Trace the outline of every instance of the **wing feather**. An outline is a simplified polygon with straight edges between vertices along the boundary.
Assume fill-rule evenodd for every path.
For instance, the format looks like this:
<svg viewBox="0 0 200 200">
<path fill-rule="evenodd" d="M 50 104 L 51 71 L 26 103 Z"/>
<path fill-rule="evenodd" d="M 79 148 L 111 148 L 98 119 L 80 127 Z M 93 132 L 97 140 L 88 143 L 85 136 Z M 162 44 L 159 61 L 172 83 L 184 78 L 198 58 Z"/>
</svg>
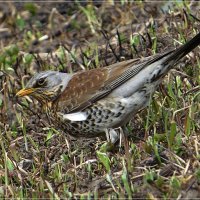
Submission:
<svg viewBox="0 0 200 200">
<path fill-rule="evenodd" d="M 68 113 L 80 111 L 91 105 L 95 102 L 107 95 L 113 90 L 119 86 L 127 81 L 134 76 L 141 70 L 145 67 L 154 62 L 160 59 L 167 53 L 160 56 L 156 55 L 157 56 L 147 58 L 139 61 L 138 59 L 133 59 L 126 61 L 116 63 L 107 67 L 80 72 L 75 74 L 69 82 L 66 88 L 58 99 L 57 102 L 57 107 L 61 109 L 66 113 Z"/>
</svg>

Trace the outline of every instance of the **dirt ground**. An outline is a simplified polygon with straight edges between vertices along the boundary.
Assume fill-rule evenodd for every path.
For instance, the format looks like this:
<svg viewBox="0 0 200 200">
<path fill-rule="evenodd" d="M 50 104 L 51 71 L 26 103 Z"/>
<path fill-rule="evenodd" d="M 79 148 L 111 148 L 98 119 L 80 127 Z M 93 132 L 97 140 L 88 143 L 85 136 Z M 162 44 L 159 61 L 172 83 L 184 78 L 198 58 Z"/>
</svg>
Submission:
<svg viewBox="0 0 200 200">
<path fill-rule="evenodd" d="M 51 70 L 57 70 L 70 73 L 109 65 L 121 61 L 133 58 L 141 58 L 164 52 L 177 47 L 200 31 L 200 1 L 182 2 L 145 2 L 108 1 L 78 2 L 70 1 L 66 2 L 60 1 L 59 3 L 47 2 L 10 2 L 0 3 L 0 137 L 0 197 L 13 198 L 91 198 L 95 199 L 102 198 L 114 199 L 119 198 L 148 198 L 152 199 L 163 198 L 200 198 L 200 167 L 199 146 L 200 119 L 199 108 L 200 59 L 199 47 L 182 60 L 178 65 L 166 78 L 154 96 L 150 106 L 133 117 L 129 125 L 130 133 L 129 143 L 131 150 L 131 167 L 127 165 L 124 152 L 124 147 L 117 144 L 109 151 L 105 149 L 105 138 L 81 139 L 73 138 L 66 133 L 54 128 L 49 122 L 39 103 L 29 98 L 18 98 L 14 95 L 23 87 L 32 75 L 40 71 Z"/>
</svg>

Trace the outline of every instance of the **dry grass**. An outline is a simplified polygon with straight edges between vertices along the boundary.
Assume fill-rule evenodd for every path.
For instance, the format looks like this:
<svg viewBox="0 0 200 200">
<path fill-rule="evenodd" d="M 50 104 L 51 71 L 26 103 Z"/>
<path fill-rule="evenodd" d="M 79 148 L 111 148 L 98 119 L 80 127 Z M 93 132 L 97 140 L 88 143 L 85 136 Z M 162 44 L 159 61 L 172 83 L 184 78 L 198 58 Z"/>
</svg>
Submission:
<svg viewBox="0 0 200 200">
<path fill-rule="evenodd" d="M 45 115 L 41 113 L 40 105 L 28 98 L 18 99 L 14 96 L 18 90 L 23 87 L 32 74 L 39 71 L 51 69 L 69 72 L 106 66 L 121 60 L 148 56 L 165 51 L 180 45 L 193 36 L 200 30 L 200 2 L 160 3 L 155 2 L 147 3 L 140 2 L 130 3 L 122 1 L 106 3 L 7 3 L 1 4 L 0 27 L 1 48 L 0 53 L 0 191 L 0 197 L 11 198 L 82 198 L 148 198 L 152 199 L 161 198 L 200 198 L 200 164 L 199 147 L 200 117 L 199 110 L 200 56 L 198 48 L 186 57 L 182 61 L 165 79 L 163 83 L 153 97 L 149 107 L 137 114 L 129 124 L 130 135 L 129 140 L 131 151 L 130 167 L 128 167 L 125 159 L 124 148 L 117 145 L 110 151 L 106 150 L 104 138 L 86 139 L 75 139 L 59 130 L 55 130 L 48 122 Z"/>
</svg>

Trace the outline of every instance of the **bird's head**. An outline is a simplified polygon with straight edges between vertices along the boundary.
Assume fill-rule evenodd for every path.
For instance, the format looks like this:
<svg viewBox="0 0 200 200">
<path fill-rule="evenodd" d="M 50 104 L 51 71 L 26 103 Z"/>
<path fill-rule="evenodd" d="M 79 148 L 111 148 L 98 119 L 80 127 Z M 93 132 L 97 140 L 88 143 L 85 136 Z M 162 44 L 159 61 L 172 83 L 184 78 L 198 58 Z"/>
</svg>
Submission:
<svg viewBox="0 0 200 200">
<path fill-rule="evenodd" d="M 27 84 L 24 89 L 21 89 L 16 95 L 20 97 L 26 96 L 30 96 L 36 99 L 43 104 L 48 102 L 52 102 L 57 99 L 58 96 L 60 95 L 67 85 L 72 76 L 72 75 L 55 71 L 45 71 L 37 74 L 32 77 Z"/>
</svg>

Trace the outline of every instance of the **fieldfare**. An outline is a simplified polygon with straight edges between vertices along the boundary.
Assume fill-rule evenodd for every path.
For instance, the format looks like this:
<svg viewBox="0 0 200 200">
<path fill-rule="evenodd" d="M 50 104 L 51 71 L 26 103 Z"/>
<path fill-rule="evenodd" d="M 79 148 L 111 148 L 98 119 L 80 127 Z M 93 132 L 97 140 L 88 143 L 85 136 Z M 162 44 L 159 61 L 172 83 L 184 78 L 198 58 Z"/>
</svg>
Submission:
<svg viewBox="0 0 200 200">
<path fill-rule="evenodd" d="M 147 106 L 151 96 L 155 91 L 163 78 L 174 65 L 183 57 L 195 48 L 200 44 L 200 32 L 195 37 L 178 48 L 174 50 L 145 59 L 141 61 L 136 61 L 132 59 L 101 68 L 78 72 L 73 74 L 63 73 L 56 71 L 47 71 L 41 72 L 35 75 L 30 79 L 25 88 L 20 90 L 16 95 L 20 97 L 28 95 L 38 100 L 45 107 L 47 115 L 49 116 L 55 126 L 69 134 L 76 137 L 85 137 L 87 138 L 100 136 L 104 134 L 106 130 L 124 126 L 137 112 Z"/>
</svg>

